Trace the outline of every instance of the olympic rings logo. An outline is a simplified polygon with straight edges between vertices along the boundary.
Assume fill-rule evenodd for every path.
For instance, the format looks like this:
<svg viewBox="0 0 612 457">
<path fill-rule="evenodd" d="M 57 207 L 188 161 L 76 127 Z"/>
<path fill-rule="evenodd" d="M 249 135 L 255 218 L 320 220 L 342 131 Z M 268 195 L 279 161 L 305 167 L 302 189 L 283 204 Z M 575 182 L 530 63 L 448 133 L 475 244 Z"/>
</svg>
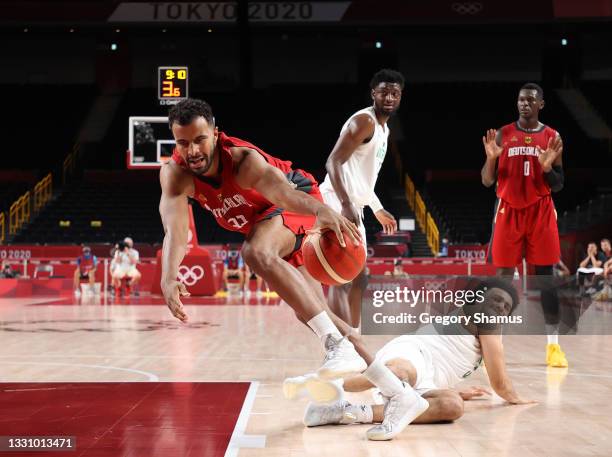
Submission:
<svg viewBox="0 0 612 457">
<path fill-rule="evenodd" d="M 187 286 L 192 286 L 196 284 L 199 280 L 203 278 L 204 274 L 204 270 L 201 266 L 197 265 L 190 267 L 183 265 L 182 264 L 179 268 L 177 277 L 179 281 Z"/>
<path fill-rule="evenodd" d="M 451 5 L 452 10 L 457 13 L 463 15 L 473 15 L 477 14 L 481 12 L 483 8 L 483 4 L 479 2 L 456 2 Z"/>
</svg>

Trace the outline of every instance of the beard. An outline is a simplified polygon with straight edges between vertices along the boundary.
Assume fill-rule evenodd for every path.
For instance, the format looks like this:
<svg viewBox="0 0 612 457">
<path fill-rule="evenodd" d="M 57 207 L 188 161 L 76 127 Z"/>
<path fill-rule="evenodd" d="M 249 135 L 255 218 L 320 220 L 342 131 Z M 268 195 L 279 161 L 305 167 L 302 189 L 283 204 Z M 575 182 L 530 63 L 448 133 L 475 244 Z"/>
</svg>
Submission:
<svg viewBox="0 0 612 457">
<path fill-rule="evenodd" d="M 216 142 L 213 146 L 212 151 L 209 155 L 201 155 L 202 165 L 196 168 L 192 168 L 189 159 L 187 162 L 191 171 L 195 174 L 200 176 L 206 174 L 211 168 L 214 162 L 217 153 L 216 148 Z"/>
</svg>

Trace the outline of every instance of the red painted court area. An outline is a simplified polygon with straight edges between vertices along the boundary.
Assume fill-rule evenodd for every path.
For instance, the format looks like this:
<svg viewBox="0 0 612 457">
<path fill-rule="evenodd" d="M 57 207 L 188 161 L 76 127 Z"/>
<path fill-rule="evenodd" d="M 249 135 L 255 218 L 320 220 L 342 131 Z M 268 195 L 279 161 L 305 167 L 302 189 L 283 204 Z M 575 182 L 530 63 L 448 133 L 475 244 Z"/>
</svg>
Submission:
<svg viewBox="0 0 612 457">
<path fill-rule="evenodd" d="M 0 383 L 0 435 L 40 436 L 63 435 L 76 437 L 76 452 L 2 452 L 2 456 L 44 455 L 82 457 L 155 457 L 181 456 L 185 457 L 224 456 L 250 384 L 242 382 L 230 383 L 187 383 Z"/>
</svg>

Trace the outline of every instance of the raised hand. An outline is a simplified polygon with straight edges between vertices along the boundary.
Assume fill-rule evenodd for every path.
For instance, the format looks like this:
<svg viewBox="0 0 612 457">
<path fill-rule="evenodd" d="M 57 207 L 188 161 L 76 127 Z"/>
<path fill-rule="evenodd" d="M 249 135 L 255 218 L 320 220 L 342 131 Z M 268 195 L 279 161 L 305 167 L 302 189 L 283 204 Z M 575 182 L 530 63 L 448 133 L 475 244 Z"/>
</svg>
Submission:
<svg viewBox="0 0 612 457">
<path fill-rule="evenodd" d="M 493 160 L 497 159 L 503 152 L 503 147 L 498 145 L 496 142 L 497 129 L 490 129 L 486 131 L 486 135 L 482 137 L 484 147 L 487 158 Z"/>
<path fill-rule="evenodd" d="M 544 172 L 549 172 L 552 168 L 552 166 L 555 161 L 561 154 L 563 150 L 563 144 L 560 136 L 558 135 L 554 138 L 550 138 L 546 150 L 542 150 L 539 146 L 535 146 L 538 152 L 538 159 L 541 165 Z"/>
</svg>

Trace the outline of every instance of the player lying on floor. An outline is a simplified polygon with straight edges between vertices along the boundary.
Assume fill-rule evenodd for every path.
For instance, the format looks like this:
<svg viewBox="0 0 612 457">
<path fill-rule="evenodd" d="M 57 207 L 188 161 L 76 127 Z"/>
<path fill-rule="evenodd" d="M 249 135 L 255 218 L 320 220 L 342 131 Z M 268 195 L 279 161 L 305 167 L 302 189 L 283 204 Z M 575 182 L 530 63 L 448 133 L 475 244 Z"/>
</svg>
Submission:
<svg viewBox="0 0 612 457">
<path fill-rule="evenodd" d="M 405 383 L 410 384 L 418 394 L 428 401 L 430 407 L 415 419 L 413 423 L 431 423 L 456 420 L 463 415 L 463 401 L 489 393 L 485 388 L 473 387 L 463 391 L 454 390 L 455 386 L 474 372 L 484 360 L 492 389 L 510 404 L 527 404 L 536 402 L 521 398 L 515 390 L 505 368 L 505 361 L 501 335 L 497 326 L 470 325 L 457 324 L 455 328 L 441 328 L 435 325 L 429 325 L 419 330 L 418 334 L 400 336 L 387 343 L 376 355 L 376 359 L 383 363 Z M 336 401 L 330 404 L 309 403 L 303 422 L 308 426 L 381 422 L 384 412 L 385 405 L 352 404 L 342 399 L 343 390 L 347 392 L 362 392 L 374 387 L 364 376 L 359 375 L 340 381 L 325 381 L 311 375 L 286 379 L 283 387 L 286 397 L 295 398 L 301 390 L 305 390 L 317 401 Z M 480 283 L 474 290 L 484 290 L 484 301 L 480 304 L 467 305 L 457 311 L 468 315 L 481 312 L 491 315 L 509 316 L 518 304 L 518 295 L 511 284 L 500 278 L 491 278 Z"/>
</svg>

